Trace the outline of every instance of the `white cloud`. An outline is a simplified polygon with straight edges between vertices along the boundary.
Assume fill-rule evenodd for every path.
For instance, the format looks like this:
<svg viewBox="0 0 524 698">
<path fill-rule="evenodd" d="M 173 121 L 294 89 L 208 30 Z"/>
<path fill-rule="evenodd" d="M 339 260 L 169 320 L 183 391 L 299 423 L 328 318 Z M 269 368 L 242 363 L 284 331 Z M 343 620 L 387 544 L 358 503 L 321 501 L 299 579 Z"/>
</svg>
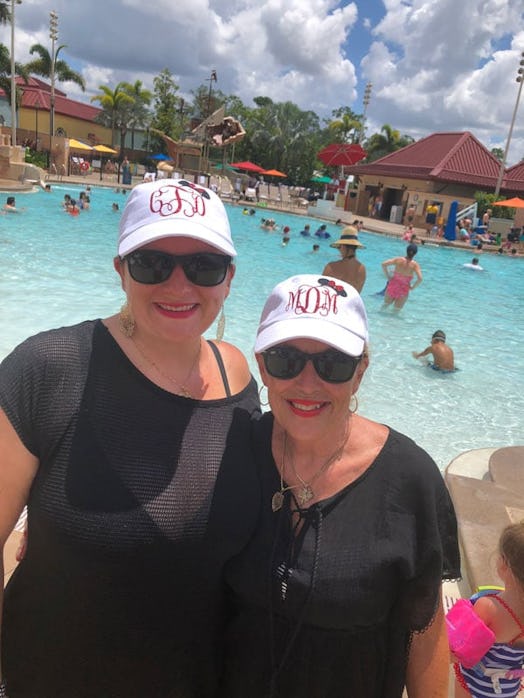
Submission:
<svg viewBox="0 0 524 698">
<path fill-rule="evenodd" d="M 369 127 L 379 129 L 385 123 L 416 138 L 438 130 L 471 130 L 484 144 L 504 146 L 516 98 L 515 78 L 520 51 L 524 50 L 524 20 L 521 0 L 279 0 L 157 0 L 153 4 L 142 0 L 104 0 L 104 14 L 95 11 L 91 2 L 52 1 L 59 18 L 59 44 L 68 44 L 63 57 L 85 76 L 88 88 L 85 96 L 72 83 L 61 86 L 71 97 L 88 101 L 101 85 L 140 79 L 151 90 L 155 76 L 168 67 L 185 96 L 207 80 L 213 68 L 219 73 L 217 87 L 227 94 L 236 94 L 249 106 L 254 96 L 265 95 L 276 101 L 290 100 L 325 117 L 342 104 L 362 112 L 361 97 L 366 81 L 374 83 L 368 111 Z M 49 4 L 43 0 L 25 0 L 16 9 L 16 56 L 18 61 L 29 61 L 29 47 L 37 42 L 49 47 Z M 508 162 L 514 162 L 524 155 L 524 121 L 521 111 L 516 123 Z M 0 41 L 10 46 L 9 27 L 0 27 Z"/>
</svg>

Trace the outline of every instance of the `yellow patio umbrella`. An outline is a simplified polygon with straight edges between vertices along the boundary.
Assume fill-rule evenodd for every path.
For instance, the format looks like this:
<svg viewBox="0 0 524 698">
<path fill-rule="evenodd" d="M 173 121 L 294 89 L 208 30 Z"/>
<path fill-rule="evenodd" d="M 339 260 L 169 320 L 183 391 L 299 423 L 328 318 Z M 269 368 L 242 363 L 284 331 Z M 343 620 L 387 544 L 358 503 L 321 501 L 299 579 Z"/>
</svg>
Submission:
<svg viewBox="0 0 524 698">
<path fill-rule="evenodd" d="M 70 149 L 79 150 L 83 150 L 90 151 L 94 149 L 89 145 L 75 139 L 71 138 L 69 140 L 69 147 Z"/>
<path fill-rule="evenodd" d="M 103 166 L 103 154 L 111 154 L 115 155 L 119 152 L 111 148 L 102 144 L 93 146 L 93 150 L 100 153 L 100 180 L 102 180 Z"/>
<path fill-rule="evenodd" d="M 98 145 L 94 145 L 93 150 L 94 150 L 101 153 L 111 154 L 115 154 L 115 155 L 119 152 L 109 147 L 102 144 Z"/>
</svg>

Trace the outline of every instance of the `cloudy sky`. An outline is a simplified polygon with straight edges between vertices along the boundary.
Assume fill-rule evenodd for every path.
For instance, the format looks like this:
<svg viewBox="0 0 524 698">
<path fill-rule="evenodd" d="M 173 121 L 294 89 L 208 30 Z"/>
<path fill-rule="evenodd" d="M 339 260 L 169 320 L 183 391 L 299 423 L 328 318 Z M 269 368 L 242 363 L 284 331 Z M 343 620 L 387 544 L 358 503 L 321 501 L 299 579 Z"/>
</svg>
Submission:
<svg viewBox="0 0 524 698">
<path fill-rule="evenodd" d="M 88 101 L 103 83 L 113 88 L 118 82 L 140 80 L 152 90 L 152 79 L 167 67 L 180 86 L 182 97 L 206 81 L 214 68 L 218 74 L 217 87 L 226 94 L 236 94 L 250 107 L 254 96 L 265 95 L 276 101 L 289 100 L 326 118 L 337 107 L 348 106 L 358 113 L 363 111 L 362 97 L 368 81 L 373 85 L 367 113 L 369 133 L 386 123 L 415 139 L 433 132 L 469 130 L 488 147 L 505 147 L 518 93 L 517 72 L 524 47 L 524 4 L 522 0 L 355 0 L 346 3 L 333 0 L 88 0 L 25 0 L 16 7 L 15 57 L 20 63 L 29 60 L 29 46 L 39 42 L 49 47 L 49 12 L 54 9 L 59 15 L 59 43 L 68 45 L 61 56 L 85 77 L 87 88 L 85 95 L 72 84 L 59 85 L 71 98 Z M 510 166 L 524 157 L 524 95 L 517 115 L 507 161 Z M 10 27 L 1 27 L 0 40 L 10 47 Z"/>
</svg>

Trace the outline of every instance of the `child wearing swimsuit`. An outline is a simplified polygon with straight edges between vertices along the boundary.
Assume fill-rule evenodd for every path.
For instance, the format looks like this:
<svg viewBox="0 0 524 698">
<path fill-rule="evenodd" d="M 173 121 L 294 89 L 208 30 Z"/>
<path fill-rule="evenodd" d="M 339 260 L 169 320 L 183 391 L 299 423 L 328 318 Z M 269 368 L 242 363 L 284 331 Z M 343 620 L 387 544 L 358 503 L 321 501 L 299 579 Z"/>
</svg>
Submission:
<svg viewBox="0 0 524 698">
<path fill-rule="evenodd" d="M 486 698 L 490 696 L 505 698 L 516 698 L 520 690 L 524 672 L 523 668 L 524 660 L 524 521 L 506 527 L 503 531 L 499 543 L 499 557 L 497 571 L 505 586 L 504 591 L 499 594 L 490 594 L 479 597 L 474 606 L 474 611 L 495 634 L 495 642 L 477 664 L 469 669 L 459 662 L 454 663 L 456 680 L 455 687 L 455 698 Z"/>
</svg>

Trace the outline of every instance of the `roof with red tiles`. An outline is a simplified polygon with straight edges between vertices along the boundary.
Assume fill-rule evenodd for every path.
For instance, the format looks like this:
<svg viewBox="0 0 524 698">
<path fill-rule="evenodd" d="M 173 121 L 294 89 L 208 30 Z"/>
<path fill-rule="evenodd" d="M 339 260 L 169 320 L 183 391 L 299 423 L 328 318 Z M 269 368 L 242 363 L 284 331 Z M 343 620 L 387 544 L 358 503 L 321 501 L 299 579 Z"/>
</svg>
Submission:
<svg viewBox="0 0 524 698">
<path fill-rule="evenodd" d="M 471 132 L 449 132 L 447 133 L 435 133 L 369 164 L 359 164 L 345 169 L 351 174 L 387 176 L 404 178 L 433 180 L 494 188 L 500 171 L 500 162 Z"/>
<path fill-rule="evenodd" d="M 504 181 L 505 188 L 514 192 L 524 192 L 524 161 L 523 161 L 511 167 L 506 170 L 506 174 Z"/>
<path fill-rule="evenodd" d="M 37 104 L 43 111 L 50 111 L 50 85 L 34 77 L 30 77 L 27 83 L 19 76 L 16 81 L 18 85 L 22 88 L 22 99 L 21 106 L 26 108 L 35 109 Z M 102 110 L 92 105 L 67 98 L 66 94 L 55 87 L 55 112 L 67 116 L 77 119 L 93 122 Z M 5 95 L 4 91 L 0 89 L 0 95 Z"/>
</svg>

